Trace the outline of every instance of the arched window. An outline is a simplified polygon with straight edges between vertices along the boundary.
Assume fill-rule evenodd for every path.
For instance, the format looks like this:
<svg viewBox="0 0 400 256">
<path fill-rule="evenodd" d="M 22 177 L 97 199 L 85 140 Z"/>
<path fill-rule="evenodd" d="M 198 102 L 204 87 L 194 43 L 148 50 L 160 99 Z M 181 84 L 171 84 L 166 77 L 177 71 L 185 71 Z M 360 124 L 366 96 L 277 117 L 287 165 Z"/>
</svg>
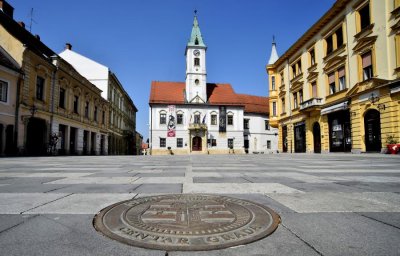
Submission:
<svg viewBox="0 0 400 256">
<path fill-rule="evenodd" d="M 228 112 L 227 115 L 227 125 L 233 125 L 233 113 L 232 112 Z"/>
<path fill-rule="evenodd" d="M 196 66 L 200 66 L 200 59 L 198 58 L 194 58 L 194 65 Z"/>
<path fill-rule="evenodd" d="M 161 111 L 160 114 L 160 124 L 166 124 L 166 112 L 165 111 Z"/>
</svg>

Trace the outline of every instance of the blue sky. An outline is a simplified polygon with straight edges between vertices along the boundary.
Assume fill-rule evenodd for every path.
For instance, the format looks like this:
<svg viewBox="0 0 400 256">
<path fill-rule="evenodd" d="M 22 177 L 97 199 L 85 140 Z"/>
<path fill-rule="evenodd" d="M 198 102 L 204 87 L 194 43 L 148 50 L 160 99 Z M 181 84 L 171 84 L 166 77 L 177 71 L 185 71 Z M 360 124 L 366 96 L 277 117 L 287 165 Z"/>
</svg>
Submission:
<svg viewBox="0 0 400 256">
<path fill-rule="evenodd" d="M 282 54 L 313 24 L 332 6 L 335 0 L 283 0 L 279 1 L 265 0 L 109 0 L 70 0 L 66 1 L 42 0 L 7 0 L 15 8 L 14 17 L 17 21 L 23 21 L 29 27 L 31 7 L 34 9 L 32 33 L 40 35 L 42 41 L 54 51 L 60 54 L 67 41 L 73 45 L 73 50 L 98 62 L 109 67 L 116 74 L 138 109 L 137 118 L 137 129 L 147 140 L 148 136 L 148 103 L 151 81 L 185 81 L 185 63 L 184 50 L 190 36 L 193 20 L 193 10 L 198 9 L 198 18 L 204 41 L 208 47 L 207 56 L 207 82 L 231 83 L 236 92 L 262 96 L 268 96 L 268 82 L 265 67 L 270 55 L 272 36 L 276 36 L 278 55 Z"/>
</svg>

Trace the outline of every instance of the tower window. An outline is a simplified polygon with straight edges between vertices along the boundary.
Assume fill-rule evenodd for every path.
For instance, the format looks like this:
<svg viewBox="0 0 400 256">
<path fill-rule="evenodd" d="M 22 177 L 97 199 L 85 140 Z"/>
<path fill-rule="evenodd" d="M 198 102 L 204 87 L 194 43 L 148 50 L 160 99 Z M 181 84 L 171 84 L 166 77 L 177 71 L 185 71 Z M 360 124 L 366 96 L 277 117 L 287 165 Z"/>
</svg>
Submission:
<svg viewBox="0 0 400 256">
<path fill-rule="evenodd" d="M 196 86 L 197 85 L 199 85 L 199 80 L 197 78 L 195 81 Z"/>
<path fill-rule="evenodd" d="M 195 45 L 199 45 L 199 42 L 197 36 L 195 40 Z"/>
<path fill-rule="evenodd" d="M 194 64 L 195 66 L 199 66 L 200 64 L 200 59 L 198 58 L 194 58 Z"/>
</svg>

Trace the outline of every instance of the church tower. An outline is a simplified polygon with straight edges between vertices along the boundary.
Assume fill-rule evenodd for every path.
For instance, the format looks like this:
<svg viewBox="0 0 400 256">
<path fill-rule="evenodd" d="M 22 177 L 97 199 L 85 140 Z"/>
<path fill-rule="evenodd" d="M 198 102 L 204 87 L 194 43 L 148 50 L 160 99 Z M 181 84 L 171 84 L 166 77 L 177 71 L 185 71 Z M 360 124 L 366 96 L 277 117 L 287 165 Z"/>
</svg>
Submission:
<svg viewBox="0 0 400 256">
<path fill-rule="evenodd" d="M 185 54 L 186 58 L 186 101 L 189 103 L 207 103 L 207 85 L 206 78 L 207 75 L 206 70 L 206 52 L 207 48 L 203 40 L 200 30 L 197 18 L 197 11 L 195 11 L 193 26 L 190 39 L 186 46 Z"/>
</svg>

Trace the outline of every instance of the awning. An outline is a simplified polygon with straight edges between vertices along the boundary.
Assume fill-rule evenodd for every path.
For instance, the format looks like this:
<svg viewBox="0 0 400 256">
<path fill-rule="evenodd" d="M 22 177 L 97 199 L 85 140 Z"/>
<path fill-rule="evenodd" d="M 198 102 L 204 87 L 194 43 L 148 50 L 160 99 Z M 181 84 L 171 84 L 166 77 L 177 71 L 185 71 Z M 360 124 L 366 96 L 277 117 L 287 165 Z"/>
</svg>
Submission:
<svg viewBox="0 0 400 256">
<path fill-rule="evenodd" d="M 323 108 L 321 111 L 321 115 L 323 115 L 334 112 L 344 110 L 348 108 L 348 103 L 346 100 L 345 102 L 341 102 L 341 103 L 330 106 L 331 107 Z"/>
</svg>

